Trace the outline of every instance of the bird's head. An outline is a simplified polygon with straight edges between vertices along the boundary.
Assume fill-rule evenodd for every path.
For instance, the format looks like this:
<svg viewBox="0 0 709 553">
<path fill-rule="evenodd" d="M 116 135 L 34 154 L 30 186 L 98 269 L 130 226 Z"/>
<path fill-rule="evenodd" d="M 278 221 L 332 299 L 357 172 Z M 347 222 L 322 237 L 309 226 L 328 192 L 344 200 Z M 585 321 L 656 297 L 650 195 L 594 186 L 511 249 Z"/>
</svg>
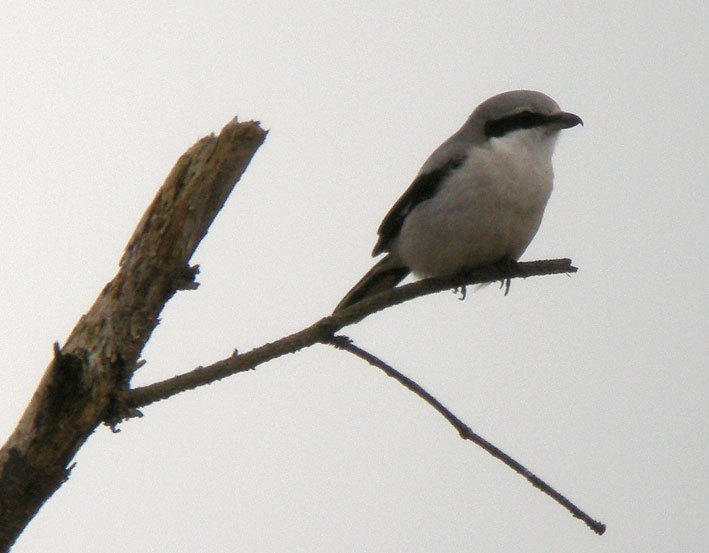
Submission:
<svg viewBox="0 0 709 553">
<path fill-rule="evenodd" d="M 490 98 L 478 106 L 471 115 L 469 121 L 475 129 L 483 135 L 486 140 L 503 137 L 511 133 L 527 129 L 535 129 L 546 135 L 554 135 L 562 129 L 570 128 L 583 123 L 580 117 L 572 113 L 562 111 L 553 99 L 542 93 L 529 90 L 517 90 L 503 93 Z"/>
</svg>

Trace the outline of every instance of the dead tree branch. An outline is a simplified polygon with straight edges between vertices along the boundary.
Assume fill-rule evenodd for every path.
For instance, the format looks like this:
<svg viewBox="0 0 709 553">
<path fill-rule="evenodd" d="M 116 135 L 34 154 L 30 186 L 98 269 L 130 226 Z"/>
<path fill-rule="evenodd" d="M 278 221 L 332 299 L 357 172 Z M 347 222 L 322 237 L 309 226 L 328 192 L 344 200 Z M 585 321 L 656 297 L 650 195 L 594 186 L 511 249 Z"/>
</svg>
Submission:
<svg viewBox="0 0 709 553">
<path fill-rule="evenodd" d="M 63 347 L 56 346 L 54 356 L 16 428 L 0 451 L 0 551 L 7 551 L 41 506 L 68 478 L 72 458 L 91 433 L 111 413 L 116 395 L 125 388 L 137 366 L 140 353 L 158 322 L 158 315 L 176 290 L 196 288 L 194 278 L 198 268 L 188 266 L 190 258 L 266 135 L 257 122 L 239 123 L 235 121 L 226 126 L 219 135 L 202 138 L 179 159 L 140 222 L 127 246 L 116 275 L 105 287 L 89 311 L 78 322 Z"/>
<path fill-rule="evenodd" d="M 331 341 L 332 346 L 351 353 L 357 357 L 378 368 L 428 403 L 452 425 L 463 439 L 471 441 L 499 460 L 525 478 L 535 487 L 568 510 L 574 517 L 580 519 L 597 534 L 602 535 L 606 528 L 604 524 L 593 519 L 564 496 L 513 458 L 475 432 L 447 408 L 437 399 L 419 384 L 369 352 L 355 345 L 347 336 L 334 336 Z"/>
<path fill-rule="evenodd" d="M 135 409 L 200 386 L 206 385 L 235 374 L 253 369 L 261 364 L 286 354 L 295 352 L 318 343 L 328 343 L 341 328 L 358 322 L 370 315 L 384 309 L 418 297 L 460 287 L 515 278 L 577 272 L 569 259 L 517 263 L 512 269 L 504 265 L 486 267 L 448 278 L 432 278 L 401 286 L 371 297 L 322 319 L 308 327 L 295 333 L 247 352 L 218 361 L 208 366 L 199 367 L 180 375 L 142 387 L 126 390 L 121 394 L 117 416 L 124 418 L 138 414 Z"/>
</svg>

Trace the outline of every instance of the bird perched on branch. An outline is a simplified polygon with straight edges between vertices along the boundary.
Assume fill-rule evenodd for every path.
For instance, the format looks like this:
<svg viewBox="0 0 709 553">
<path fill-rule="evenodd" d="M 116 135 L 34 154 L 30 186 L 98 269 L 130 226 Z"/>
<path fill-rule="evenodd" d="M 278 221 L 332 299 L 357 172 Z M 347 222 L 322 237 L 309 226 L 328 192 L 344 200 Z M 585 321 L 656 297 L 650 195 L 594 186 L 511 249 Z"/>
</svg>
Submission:
<svg viewBox="0 0 709 553">
<path fill-rule="evenodd" d="M 553 177 L 552 154 L 560 130 L 584 124 L 579 116 L 561 110 L 554 100 L 542 93 L 528 90 L 516 90 L 493 96 L 478 106 L 459 130 L 439 146 L 425 162 L 413 182 L 386 215 L 378 230 L 379 237 L 371 255 L 387 254 L 347 293 L 334 310 L 341 310 L 365 298 L 394 287 L 410 273 L 423 277 L 440 277 L 501 262 L 513 263 L 521 256 L 537 232 L 552 189 Z"/>
</svg>

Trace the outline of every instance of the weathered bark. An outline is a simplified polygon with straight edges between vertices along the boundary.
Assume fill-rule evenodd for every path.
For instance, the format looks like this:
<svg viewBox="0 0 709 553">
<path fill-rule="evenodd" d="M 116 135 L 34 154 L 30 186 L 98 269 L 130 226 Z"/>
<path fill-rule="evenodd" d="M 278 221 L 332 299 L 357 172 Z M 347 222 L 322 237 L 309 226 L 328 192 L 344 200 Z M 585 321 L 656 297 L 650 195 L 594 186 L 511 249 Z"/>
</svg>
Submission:
<svg viewBox="0 0 709 553">
<path fill-rule="evenodd" d="M 176 290 L 195 288 L 196 267 L 188 266 L 190 258 L 266 135 L 257 122 L 239 123 L 235 121 L 226 125 L 219 135 L 202 138 L 179 159 L 138 225 L 126 248 L 117 275 L 105 287 L 87 314 L 81 318 L 62 347 L 55 346 L 55 354 L 16 428 L 0 451 L 0 551 L 7 551 L 42 505 L 69 477 L 71 459 L 96 427 L 110 417 L 115 398 L 124 390 L 137 367 L 140 354 L 158 322 L 158 315 Z"/>
</svg>

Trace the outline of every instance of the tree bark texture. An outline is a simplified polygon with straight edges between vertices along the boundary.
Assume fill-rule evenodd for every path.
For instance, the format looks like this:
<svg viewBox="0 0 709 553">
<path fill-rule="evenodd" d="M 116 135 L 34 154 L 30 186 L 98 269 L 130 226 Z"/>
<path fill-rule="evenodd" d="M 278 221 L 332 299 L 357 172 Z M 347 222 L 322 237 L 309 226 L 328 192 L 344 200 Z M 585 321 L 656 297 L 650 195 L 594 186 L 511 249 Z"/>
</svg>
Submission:
<svg viewBox="0 0 709 553">
<path fill-rule="evenodd" d="M 74 455 L 98 425 L 110 419 L 115 400 L 127 387 L 143 349 L 158 321 L 158 316 L 167 302 L 177 290 L 196 288 L 195 277 L 198 268 L 188 266 L 189 260 L 266 135 L 257 122 L 233 122 L 225 126 L 218 136 L 211 135 L 200 140 L 179 159 L 138 225 L 126 248 L 116 275 L 104 288 L 87 314 L 81 317 L 63 347 L 55 346 L 54 356 L 16 428 L 0 451 L 0 551 L 7 551 L 42 505 L 68 479 Z"/>
</svg>

